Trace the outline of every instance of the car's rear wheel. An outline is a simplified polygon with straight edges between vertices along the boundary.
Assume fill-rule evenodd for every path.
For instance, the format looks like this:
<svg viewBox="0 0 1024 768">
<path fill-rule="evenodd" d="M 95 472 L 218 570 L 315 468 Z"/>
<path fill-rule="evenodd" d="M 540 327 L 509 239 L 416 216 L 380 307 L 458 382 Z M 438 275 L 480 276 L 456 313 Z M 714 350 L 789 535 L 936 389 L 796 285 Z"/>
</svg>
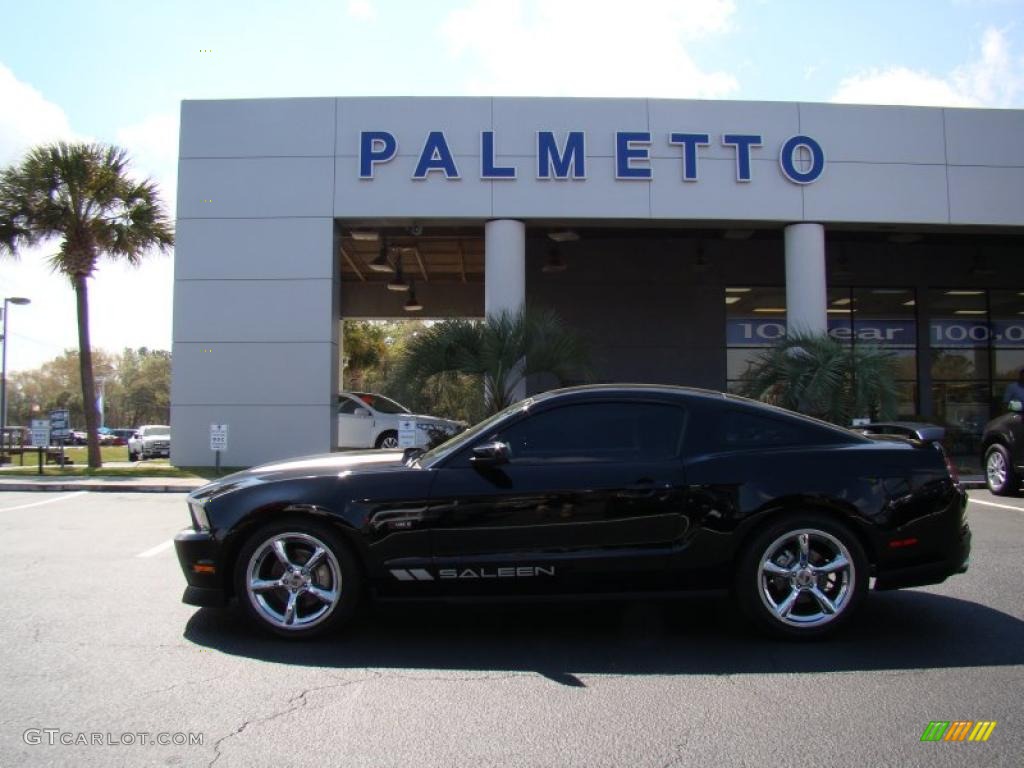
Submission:
<svg viewBox="0 0 1024 768">
<path fill-rule="evenodd" d="M 803 515 L 769 526 L 755 535 L 741 556 L 735 582 L 736 597 L 742 612 L 760 628 L 774 635 L 792 638 L 816 638 L 832 633 L 848 622 L 865 595 L 868 584 L 868 569 L 866 556 L 855 536 L 842 524 L 827 517 L 816 515 Z"/>
<path fill-rule="evenodd" d="M 382 432 L 378 439 L 376 445 L 377 448 L 390 450 L 399 448 L 399 444 L 397 432 L 393 430 Z"/>
<path fill-rule="evenodd" d="M 298 639 L 321 635 L 337 629 L 353 615 L 360 594 L 360 573 L 351 553 L 335 532 L 311 520 L 295 519 L 277 522 L 260 529 L 244 545 L 235 564 L 235 589 L 243 609 L 250 620 L 263 629 L 283 637 Z"/>
<path fill-rule="evenodd" d="M 1009 452 L 1003 445 L 996 443 L 989 447 L 985 456 L 985 463 L 986 485 L 993 494 L 1006 496 L 1019 494 L 1020 479 L 1013 467 L 1012 461 Z"/>
</svg>

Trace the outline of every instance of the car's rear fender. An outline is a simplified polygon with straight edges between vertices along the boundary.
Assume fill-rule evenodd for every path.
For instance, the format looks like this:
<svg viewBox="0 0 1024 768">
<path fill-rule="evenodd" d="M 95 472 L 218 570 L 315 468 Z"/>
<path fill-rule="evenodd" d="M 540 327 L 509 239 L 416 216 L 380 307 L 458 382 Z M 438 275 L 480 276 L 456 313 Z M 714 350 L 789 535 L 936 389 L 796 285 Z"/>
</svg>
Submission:
<svg viewBox="0 0 1024 768">
<path fill-rule="evenodd" d="M 869 534 L 866 522 L 855 506 L 843 500 L 819 496 L 795 495 L 773 500 L 762 509 L 746 518 L 737 528 L 732 561 L 733 571 L 740 557 L 752 539 L 764 529 L 787 517 L 797 517 L 802 514 L 816 514 L 826 516 L 845 526 L 855 535 L 869 561 L 871 571 L 873 574 L 878 558 L 877 540 Z"/>
</svg>

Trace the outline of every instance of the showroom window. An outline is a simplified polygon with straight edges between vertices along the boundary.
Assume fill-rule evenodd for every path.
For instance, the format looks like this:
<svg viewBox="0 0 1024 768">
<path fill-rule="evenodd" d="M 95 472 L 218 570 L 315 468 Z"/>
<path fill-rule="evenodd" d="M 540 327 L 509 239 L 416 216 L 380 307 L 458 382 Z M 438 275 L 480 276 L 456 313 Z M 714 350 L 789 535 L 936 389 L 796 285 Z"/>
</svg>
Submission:
<svg viewBox="0 0 1024 768">
<path fill-rule="evenodd" d="M 897 382 L 899 390 L 898 413 L 904 417 L 913 415 L 917 409 L 917 329 L 915 293 L 912 289 L 832 287 L 828 292 L 828 325 L 830 335 L 838 341 L 855 347 L 860 344 L 869 344 L 885 348 L 895 356 L 897 365 Z M 739 392 L 751 365 L 765 349 L 785 337 L 786 317 L 785 289 L 781 287 L 735 287 L 725 288 L 727 353 L 727 387 L 729 391 Z"/>
<path fill-rule="evenodd" d="M 936 418 L 948 427 L 952 451 L 959 455 L 973 455 L 979 450 L 981 434 L 987 421 L 1002 411 L 1006 385 L 1015 380 L 1024 363 L 1024 292 L 1013 290 L 937 289 L 930 292 L 931 317 L 929 330 L 932 391 Z"/>
</svg>

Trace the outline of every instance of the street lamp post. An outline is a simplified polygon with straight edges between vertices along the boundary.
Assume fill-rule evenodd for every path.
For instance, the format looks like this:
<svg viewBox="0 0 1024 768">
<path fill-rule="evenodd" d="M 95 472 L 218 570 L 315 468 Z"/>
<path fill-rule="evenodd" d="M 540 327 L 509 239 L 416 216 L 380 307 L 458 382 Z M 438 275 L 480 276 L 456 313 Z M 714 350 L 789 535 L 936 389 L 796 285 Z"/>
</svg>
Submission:
<svg viewBox="0 0 1024 768">
<path fill-rule="evenodd" d="M 2 357 L 2 364 L 0 364 L 0 449 L 2 449 L 7 437 L 6 429 L 7 425 L 6 364 L 8 341 L 10 335 L 9 328 L 9 304 L 26 305 L 30 303 L 30 299 L 21 297 L 5 297 L 3 303 L 3 333 L 1 338 L 3 342 Z"/>
</svg>

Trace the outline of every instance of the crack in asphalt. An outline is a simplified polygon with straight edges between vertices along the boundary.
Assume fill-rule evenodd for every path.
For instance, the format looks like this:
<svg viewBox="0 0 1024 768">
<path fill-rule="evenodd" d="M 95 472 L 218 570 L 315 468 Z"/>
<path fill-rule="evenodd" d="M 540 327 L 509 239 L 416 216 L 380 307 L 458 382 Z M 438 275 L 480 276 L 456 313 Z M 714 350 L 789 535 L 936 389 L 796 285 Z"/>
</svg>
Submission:
<svg viewBox="0 0 1024 768">
<path fill-rule="evenodd" d="M 267 716 L 245 720 L 233 731 L 223 736 L 213 744 L 214 756 L 206 768 L 211 768 L 222 756 L 222 745 L 228 740 L 243 733 L 251 726 L 260 725 L 280 718 L 306 707 L 308 703 L 307 696 L 312 693 L 324 690 L 347 687 L 356 684 L 367 682 L 367 680 L 379 678 L 379 675 L 371 671 L 367 670 L 368 677 L 304 689 L 299 693 L 287 700 L 288 708 L 272 713 Z"/>
<path fill-rule="evenodd" d="M 406 674 L 370 669 L 362 670 L 366 676 L 356 680 L 345 680 L 335 683 L 307 688 L 287 700 L 286 708 L 262 717 L 245 720 L 233 731 L 219 738 L 213 745 L 214 756 L 206 768 L 212 768 L 223 754 L 222 747 L 225 742 L 245 732 L 252 726 L 261 725 L 280 718 L 307 707 L 309 703 L 308 696 L 321 691 L 344 688 L 349 686 L 374 680 L 398 680 L 432 682 L 461 682 L 494 681 L 532 678 L 536 675 L 547 678 L 543 673 L 525 672 L 514 672 L 498 674 L 480 674 L 467 676 Z M 162 690 L 169 690 L 179 686 L 173 686 Z"/>
</svg>

